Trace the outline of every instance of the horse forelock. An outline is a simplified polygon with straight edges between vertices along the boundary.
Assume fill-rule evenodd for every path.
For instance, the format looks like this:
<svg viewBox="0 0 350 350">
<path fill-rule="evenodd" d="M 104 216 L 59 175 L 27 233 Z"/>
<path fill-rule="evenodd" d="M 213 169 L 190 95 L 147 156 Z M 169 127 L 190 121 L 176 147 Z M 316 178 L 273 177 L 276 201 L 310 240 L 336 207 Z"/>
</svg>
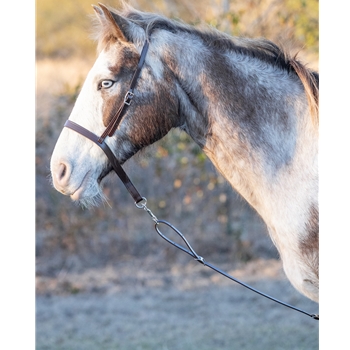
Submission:
<svg viewBox="0 0 350 350">
<path fill-rule="evenodd" d="M 109 26 L 101 23 L 95 16 L 91 16 L 92 23 L 93 25 L 93 29 L 91 34 L 91 38 L 97 41 L 97 53 L 99 54 L 105 48 L 110 44 L 117 41 L 116 40 L 111 31 Z"/>
</svg>

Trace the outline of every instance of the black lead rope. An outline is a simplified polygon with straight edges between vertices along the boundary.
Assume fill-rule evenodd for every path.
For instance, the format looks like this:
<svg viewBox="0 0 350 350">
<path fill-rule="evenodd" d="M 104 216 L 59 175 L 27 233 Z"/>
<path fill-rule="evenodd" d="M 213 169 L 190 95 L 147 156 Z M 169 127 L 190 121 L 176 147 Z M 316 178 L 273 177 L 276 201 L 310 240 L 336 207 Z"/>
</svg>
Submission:
<svg viewBox="0 0 350 350">
<path fill-rule="evenodd" d="M 156 222 L 155 228 L 159 235 L 168 242 L 178 248 L 190 255 L 197 261 L 206 266 L 219 273 L 229 279 L 260 295 L 271 300 L 294 310 L 302 313 L 314 319 L 319 320 L 319 315 L 315 314 L 311 314 L 305 311 L 288 304 L 266 294 L 237 279 L 212 264 L 205 261 L 203 257 L 199 256 L 193 249 L 188 242 L 184 236 L 179 230 L 169 223 L 160 219 L 157 224 Z M 163 224 L 168 226 L 182 238 L 186 244 L 191 250 L 185 248 L 171 240 L 167 237 L 159 230 L 158 225 Z"/>
<path fill-rule="evenodd" d="M 159 220 L 146 205 L 147 201 L 144 197 L 142 202 L 136 204 L 137 207 L 145 210 L 150 215 L 152 219 L 155 223 L 155 229 L 159 236 L 172 245 L 191 256 L 197 261 L 203 265 L 208 267 L 229 279 L 260 295 L 275 302 L 294 310 L 304 314 L 316 320 L 319 320 L 319 314 L 312 314 L 279 300 L 264 293 L 237 279 L 210 263 L 206 262 L 204 258 L 197 254 L 183 234 L 174 226 L 168 222 L 163 220 Z M 161 224 L 166 225 L 176 233 L 183 241 L 186 244 L 187 248 L 184 247 L 170 239 L 161 232 L 159 226 Z"/>
</svg>

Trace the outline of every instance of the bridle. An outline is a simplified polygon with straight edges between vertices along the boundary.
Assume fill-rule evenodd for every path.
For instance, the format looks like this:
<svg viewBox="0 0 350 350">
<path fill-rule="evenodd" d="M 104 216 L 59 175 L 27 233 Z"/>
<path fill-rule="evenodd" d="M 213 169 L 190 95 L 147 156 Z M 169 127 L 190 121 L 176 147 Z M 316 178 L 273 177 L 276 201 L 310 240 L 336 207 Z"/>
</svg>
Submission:
<svg viewBox="0 0 350 350">
<path fill-rule="evenodd" d="M 118 127 L 127 108 L 131 103 L 134 96 L 134 91 L 143 66 L 144 64 L 150 41 L 146 40 L 141 53 L 137 68 L 133 76 L 128 90 L 121 105 L 101 136 L 98 136 L 85 128 L 74 122 L 69 120 L 65 122 L 64 126 L 73 130 L 89 139 L 101 148 L 107 156 L 113 168 L 133 198 L 136 204 L 142 201 L 143 197 L 139 193 L 119 163 L 111 150 L 105 141 L 105 137 L 113 135 Z"/>
<path fill-rule="evenodd" d="M 155 224 L 155 229 L 160 236 L 169 243 L 193 257 L 195 260 L 219 273 L 233 281 L 238 283 L 254 292 L 289 308 L 304 314 L 314 319 L 319 320 L 319 315 L 309 313 L 270 296 L 240 281 L 211 264 L 205 261 L 203 257 L 199 256 L 194 250 L 185 237 L 179 230 L 168 222 L 163 220 L 159 220 L 146 205 L 147 201 L 145 197 L 142 197 L 125 172 L 109 147 L 105 142 L 105 138 L 113 136 L 120 123 L 125 112 L 134 97 L 134 91 L 144 63 L 149 46 L 149 42 L 147 39 L 142 49 L 138 65 L 130 83 L 130 87 L 125 96 L 123 102 L 114 116 L 107 126 L 104 132 L 99 137 L 85 128 L 74 122 L 67 120 L 63 126 L 71 129 L 89 139 L 100 147 L 104 152 L 108 158 L 113 168 L 134 200 L 137 208 L 144 209 L 151 217 Z M 164 235 L 159 228 L 160 224 L 168 226 L 183 240 L 187 247 L 186 248 L 176 243 Z"/>
</svg>

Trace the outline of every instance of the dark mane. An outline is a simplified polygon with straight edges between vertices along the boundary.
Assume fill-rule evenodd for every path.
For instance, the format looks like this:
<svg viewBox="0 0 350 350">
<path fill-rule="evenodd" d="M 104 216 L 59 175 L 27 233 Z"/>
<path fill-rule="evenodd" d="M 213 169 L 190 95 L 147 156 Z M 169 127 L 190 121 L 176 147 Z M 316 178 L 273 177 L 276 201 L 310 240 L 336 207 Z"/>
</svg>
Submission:
<svg viewBox="0 0 350 350">
<path fill-rule="evenodd" d="M 303 84 L 308 98 L 311 114 L 316 122 L 318 119 L 318 102 L 319 74 L 306 68 L 297 58 L 297 54 L 293 57 L 288 53 L 272 42 L 264 38 L 253 39 L 247 38 L 232 37 L 213 28 L 208 27 L 201 29 L 176 20 L 169 19 L 161 15 L 137 11 L 132 7 L 125 3 L 120 14 L 144 29 L 146 33 L 147 38 L 150 38 L 152 33 L 158 29 L 165 30 L 174 33 L 186 33 L 192 35 L 202 41 L 207 47 L 223 52 L 231 51 L 241 55 L 256 59 L 292 74 L 296 74 Z M 99 41 L 104 40 L 109 34 L 105 32 L 103 36 L 100 32 Z"/>
<path fill-rule="evenodd" d="M 228 51 L 233 51 L 240 54 L 250 56 L 274 65 L 282 69 L 291 70 L 292 68 L 289 62 L 291 58 L 288 53 L 269 40 L 262 38 L 257 39 L 239 38 L 235 38 L 211 28 L 199 29 L 176 20 L 169 19 L 160 15 L 140 12 L 128 6 L 127 6 L 122 15 L 126 17 L 143 28 L 146 32 L 148 37 L 157 29 L 165 30 L 174 33 L 185 33 L 193 35 L 199 38 L 208 46 L 217 50 Z"/>
</svg>

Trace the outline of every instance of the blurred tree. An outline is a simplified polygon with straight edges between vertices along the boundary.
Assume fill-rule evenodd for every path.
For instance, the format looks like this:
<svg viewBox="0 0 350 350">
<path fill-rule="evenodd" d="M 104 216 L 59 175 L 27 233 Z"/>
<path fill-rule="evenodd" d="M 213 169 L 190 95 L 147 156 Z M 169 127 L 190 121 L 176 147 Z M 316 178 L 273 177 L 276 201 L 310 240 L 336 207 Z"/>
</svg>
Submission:
<svg viewBox="0 0 350 350">
<path fill-rule="evenodd" d="M 169 17 L 181 20 L 191 24 L 208 24 L 233 35 L 256 37 L 263 36 L 278 43 L 282 43 L 288 40 L 299 49 L 307 49 L 318 53 L 318 44 L 319 38 L 318 33 L 318 14 L 319 0 L 313 0 L 213 0 L 189 1 L 181 0 L 155 0 L 151 2 L 144 0 L 128 1 L 134 7 L 143 11 L 161 13 Z M 91 24 L 89 16 L 93 14 L 91 6 L 91 0 L 62 0 L 58 2 L 50 0 L 36 0 L 36 46 L 37 58 L 48 57 L 56 57 L 83 56 L 95 53 L 95 44 L 88 38 L 91 31 Z M 109 6 L 120 9 L 120 2 L 114 0 L 104 2 Z"/>
<path fill-rule="evenodd" d="M 290 27 L 295 28 L 294 37 L 302 43 L 308 48 L 318 51 L 319 39 L 319 20 L 318 16 L 319 12 L 319 0 L 286 0 L 286 11 L 281 12 L 280 16 Z"/>
<path fill-rule="evenodd" d="M 95 44 L 89 39 L 90 21 L 87 15 L 92 13 L 91 4 L 91 0 L 62 0 L 58 2 L 49 0 L 36 0 L 36 52 L 37 58 L 49 57 L 53 58 L 62 57 L 69 57 L 75 55 L 81 55 L 90 54 L 95 52 Z"/>
</svg>

